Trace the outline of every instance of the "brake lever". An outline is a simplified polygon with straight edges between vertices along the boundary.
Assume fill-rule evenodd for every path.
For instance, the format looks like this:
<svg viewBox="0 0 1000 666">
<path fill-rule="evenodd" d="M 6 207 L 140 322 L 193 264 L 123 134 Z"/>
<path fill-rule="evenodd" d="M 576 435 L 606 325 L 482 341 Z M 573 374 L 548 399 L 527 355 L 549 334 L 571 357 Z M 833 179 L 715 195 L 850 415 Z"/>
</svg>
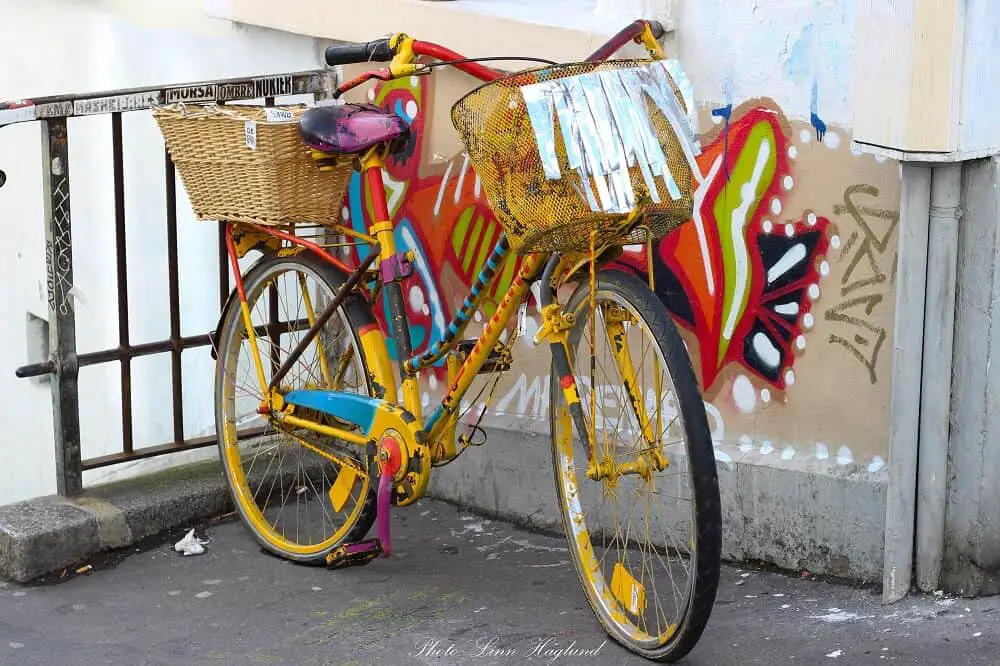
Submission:
<svg viewBox="0 0 1000 666">
<path fill-rule="evenodd" d="M 392 80 L 391 70 L 385 67 L 384 69 L 367 71 L 351 79 L 340 85 L 334 93 L 332 98 L 337 99 L 344 94 L 366 82 L 373 79 L 384 81 L 388 81 Z"/>
<path fill-rule="evenodd" d="M 391 67 L 382 69 L 367 71 L 348 81 L 339 86 L 333 95 L 333 99 L 339 99 L 339 97 L 364 83 L 373 79 L 388 82 L 400 77 L 393 74 Z M 415 64 L 412 71 L 407 72 L 407 76 L 419 76 L 426 75 L 431 73 L 432 68 L 423 64 Z"/>
</svg>

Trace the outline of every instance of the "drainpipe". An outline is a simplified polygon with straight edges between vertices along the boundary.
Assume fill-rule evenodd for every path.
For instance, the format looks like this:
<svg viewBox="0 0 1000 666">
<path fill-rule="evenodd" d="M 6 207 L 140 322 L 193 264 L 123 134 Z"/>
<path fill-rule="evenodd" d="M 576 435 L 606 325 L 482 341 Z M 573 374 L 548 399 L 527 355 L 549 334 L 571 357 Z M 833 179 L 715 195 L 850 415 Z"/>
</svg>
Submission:
<svg viewBox="0 0 1000 666">
<path fill-rule="evenodd" d="M 923 351 L 923 360 L 918 451 L 916 529 L 916 584 L 921 591 L 930 592 L 938 590 L 943 557 L 950 425 L 955 302 L 956 298 L 962 163 L 936 166 L 932 175 Z"/>
<path fill-rule="evenodd" d="M 883 575 L 883 603 L 893 603 L 905 597 L 909 590 L 912 578 L 917 466 L 921 393 L 925 293 L 928 255 L 928 236 L 932 169 L 927 166 L 904 162 L 901 166 L 901 194 L 894 322 L 890 417 L 889 457 L 886 508 Z"/>
<path fill-rule="evenodd" d="M 902 176 L 892 382 L 890 444 L 884 552 L 883 603 L 895 603 L 906 596 L 913 581 L 914 561 L 918 588 L 927 592 L 938 589 L 943 555 L 946 500 L 946 486 L 951 403 L 952 356 L 962 169 L 961 163 L 932 167 L 903 163 Z"/>
</svg>

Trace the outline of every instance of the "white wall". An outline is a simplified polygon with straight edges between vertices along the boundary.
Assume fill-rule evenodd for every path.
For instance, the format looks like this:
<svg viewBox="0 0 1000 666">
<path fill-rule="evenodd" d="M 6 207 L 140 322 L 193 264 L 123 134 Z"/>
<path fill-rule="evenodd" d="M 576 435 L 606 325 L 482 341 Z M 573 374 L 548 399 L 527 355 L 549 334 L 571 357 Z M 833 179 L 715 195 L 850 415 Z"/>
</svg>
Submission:
<svg viewBox="0 0 1000 666">
<path fill-rule="evenodd" d="M 167 4 L 149 0 L 0 0 L 0 43 L 4 44 L 6 65 L 0 69 L 0 100 L 310 69 L 320 66 L 313 39 L 205 18 L 203 0 L 173 0 Z M 47 380 L 16 380 L 13 369 L 29 361 L 28 345 L 38 345 L 38 331 L 28 334 L 28 313 L 47 318 L 38 125 L 0 128 L 0 166 L 9 178 L 0 192 L 0 217 L 6 230 L 0 253 L 0 309 L 5 318 L 0 330 L 0 439 L 0 504 L 55 491 L 50 395 Z M 77 318 L 78 351 L 84 352 L 117 346 L 117 314 L 110 119 L 100 116 L 70 120 L 70 159 Z M 124 116 L 130 334 L 133 343 L 164 339 L 169 333 L 162 139 L 147 112 Z M 196 222 L 181 194 L 178 225 L 183 336 L 208 332 L 219 314 L 215 224 Z M 80 374 L 82 434 L 84 458 L 121 450 L 119 365 L 85 368 Z M 136 447 L 159 444 L 172 439 L 169 354 L 134 361 L 132 383 Z M 211 391 L 213 364 L 206 348 L 183 354 L 186 435 L 208 434 L 214 431 Z M 122 466 L 85 475 L 86 484 L 137 470 Z M 180 456 L 141 463 L 145 467 L 176 463 Z"/>
</svg>

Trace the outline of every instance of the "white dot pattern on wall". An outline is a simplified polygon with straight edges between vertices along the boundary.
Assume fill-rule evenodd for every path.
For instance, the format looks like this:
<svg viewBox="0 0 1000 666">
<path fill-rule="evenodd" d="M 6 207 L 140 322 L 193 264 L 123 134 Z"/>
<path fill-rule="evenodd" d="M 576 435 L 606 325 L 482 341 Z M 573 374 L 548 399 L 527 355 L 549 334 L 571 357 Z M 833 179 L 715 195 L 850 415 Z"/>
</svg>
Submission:
<svg viewBox="0 0 1000 666">
<path fill-rule="evenodd" d="M 792 145 L 793 146 L 789 146 L 787 153 L 790 159 L 796 159 L 798 154 L 798 150 L 796 146 Z"/>
<path fill-rule="evenodd" d="M 732 389 L 732 394 L 734 403 L 739 411 L 743 413 L 749 413 L 753 412 L 756 406 L 756 392 L 750 379 L 744 375 L 739 375 L 733 380 Z"/>
<path fill-rule="evenodd" d="M 795 449 L 791 446 L 786 446 L 782 452 L 781 457 L 782 460 L 791 460 L 795 455 Z"/>
<path fill-rule="evenodd" d="M 793 189 L 794 185 L 794 181 L 792 177 L 788 175 L 786 175 L 783 180 L 783 187 L 787 190 Z"/>
<path fill-rule="evenodd" d="M 774 215 L 780 215 L 782 209 L 782 205 L 780 199 L 774 198 L 771 202 L 771 210 Z"/>
<path fill-rule="evenodd" d="M 819 272 L 821 276 L 826 277 L 830 274 L 830 266 L 828 262 L 824 260 L 820 262 L 819 268 Z"/>
<path fill-rule="evenodd" d="M 739 437 L 739 448 L 742 453 L 748 453 L 752 451 L 754 447 L 753 441 L 748 435 L 744 434 Z"/>
<path fill-rule="evenodd" d="M 818 223 L 818 219 L 815 213 L 809 213 L 807 216 L 806 221 L 809 226 L 814 226 Z"/>
<path fill-rule="evenodd" d="M 821 442 L 817 442 L 814 446 L 814 453 L 816 458 L 820 460 L 826 460 L 829 456 L 829 452 L 826 444 Z"/>
<path fill-rule="evenodd" d="M 824 145 L 830 149 L 835 150 L 841 146 L 841 136 L 836 132 L 832 131 L 828 131 L 824 134 L 823 141 Z"/>
<path fill-rule="evenodd" d="M 771 233 L 773 226 L 772 221 L 765 219 L 762 224 L 762 230 L 766 233 Z"/>
<path fill-rule="evenodd" d="M 761 455 L 769 455 L 774 452 L 774 447 L 770 441 L 765 441 L 761 443 L 760 450 Z"/>
<path fill-rule="evenodd" d="M 834 249 L 839 249 L 841 245 L 841 241 L 839 235 L 833 235 L 830 239 L 830 246 Z"/>
<path fill-rule="evenodd" d="M 794 236 L 795 229 L 793 224 L 786 224 L 784 228 L 786 236 L 790 238 Z"/>
<path fill-rule="evenodd" d="M 761 400 L 765 403 L 769 403 L 771 400 L 771 396 L 770 391 L 766 388 L 760 390 L 760 396 Z"/>
<path fill-rule="evenodd" d="M 811 142 L 812 138 L 812 134 L 810 130 L 804 129 L 800 131 L 799 136 L 801 143 L 807 144 Z"/>
<path fill-rule="evenodd" d="M 838 450 L 836 462 L 840 465 L 850 465 L 853 461 L 853 456 L 851 450 L 846 446 L 841 446 Z"/>
<path fill-rule="evenodd" d="M 812 328 L 814 324 L 814 317 L 811 313 L 807 313 L 803 315 L 802 322 L 803 325 L 807 330 Z"/>
<path fill-rule="evenodd" d="M 806 340 L 803 335 L 799 335 L 796 339 L 796 347 L 800 350 L 804 350 L 806 347 Z"/>
<path fill-rule="evenodd" d="M 810 284 L 807 290 L 807 294 L 811 300 L 817 300 L 820 295 L 820 289 L 818 284 Z"/>
<path fill-rule="evenodd" d="M 786 385 L 790 386 L 795 383 L 795 375 L 793 370 L 789 368 L 785 373 L 784 378 Z"/>
<path fill-rule="evenodd" d="M 421 311 L 425 303 L 425 297 L 424 293 L 420 287 L 413 285 L 409 291 L 409 297 L 410 305 L 414 310 Z"/>
</svg>

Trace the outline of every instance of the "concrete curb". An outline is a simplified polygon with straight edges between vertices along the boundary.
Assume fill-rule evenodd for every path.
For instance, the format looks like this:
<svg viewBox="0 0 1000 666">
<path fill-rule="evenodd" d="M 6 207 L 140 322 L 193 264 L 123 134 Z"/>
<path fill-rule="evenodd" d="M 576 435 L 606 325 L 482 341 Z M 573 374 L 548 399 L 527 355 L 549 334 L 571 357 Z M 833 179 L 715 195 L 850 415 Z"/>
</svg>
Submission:
<svg viewBox="0 0 1000 666">
<path fill-rule="evenodd" d="M 151 535 L 231 511 L 231 500 L 218 461 L 211 461 L 182 466 L 161 472 L 88 489 L 82 496 L 71 499 L 55 496 L 41 497 L 0 507 L 0 577 L 23 583 L 79 563 L 101 552 L 129 546 Z"/>
</svg>

